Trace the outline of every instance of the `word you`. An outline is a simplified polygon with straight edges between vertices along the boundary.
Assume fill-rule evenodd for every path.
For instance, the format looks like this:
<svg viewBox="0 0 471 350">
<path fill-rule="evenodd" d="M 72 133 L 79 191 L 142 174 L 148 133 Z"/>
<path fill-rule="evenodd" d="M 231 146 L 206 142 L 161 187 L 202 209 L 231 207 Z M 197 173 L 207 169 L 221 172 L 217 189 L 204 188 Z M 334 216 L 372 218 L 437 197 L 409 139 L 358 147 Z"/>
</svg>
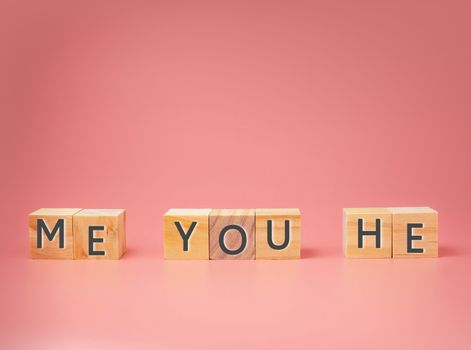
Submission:
<svg viewBox="0 0 471 350">
<path fill-rule="evenodd" d="M 233 259 L 237 260 L 248 259 L 300 259 L 301 223 L 301 215 L 299 209 L 170 209 L 164 216 L 164 259 Z"/>
</svg>

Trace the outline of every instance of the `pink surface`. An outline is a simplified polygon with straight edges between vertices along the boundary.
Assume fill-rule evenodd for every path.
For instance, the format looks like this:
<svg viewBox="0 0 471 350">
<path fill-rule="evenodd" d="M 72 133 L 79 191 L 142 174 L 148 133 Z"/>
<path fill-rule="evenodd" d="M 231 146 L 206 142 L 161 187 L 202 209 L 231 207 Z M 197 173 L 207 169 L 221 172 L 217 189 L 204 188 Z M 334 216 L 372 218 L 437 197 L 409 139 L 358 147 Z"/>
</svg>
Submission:
<svg viewBox="0 0 471 350">
<path fill-rule="evenodd" d="M 220 348 L 372 348 L 471 349 L 471 236 L 469 230 L 471 183 L 470 151 L 471 147 L 471 26 L 469 1 L 186 1 L 71 2 L 47 1 L 2 1 L 0 5 L 0 105 L 2 252 L 0 256 L 0 348 L 71 349 L 138 348 L 161 349 Z M 169 207 L 299 207 L 303 214 L 303 259 L 298 261 L 162 261 L 162 215 Z M 121 261 L 33 261 L 28 258 L 27 214 L 40 207 L 127 208 L 128 220 L 128 253 Z M 417 206 L 428 205 L 440 211 L 440 258 L 417 260 L 345 260 L 341 248 L 341 208 L 356 206 Z"/>
</svg>

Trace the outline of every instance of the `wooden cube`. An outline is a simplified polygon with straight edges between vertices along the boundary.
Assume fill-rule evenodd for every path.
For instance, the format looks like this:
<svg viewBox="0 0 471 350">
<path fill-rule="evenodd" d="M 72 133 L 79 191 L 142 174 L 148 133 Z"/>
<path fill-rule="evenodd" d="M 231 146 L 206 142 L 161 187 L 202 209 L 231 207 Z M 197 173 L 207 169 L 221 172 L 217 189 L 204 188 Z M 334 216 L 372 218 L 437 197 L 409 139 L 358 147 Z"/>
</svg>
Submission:
<svg viewBox="0 0 471 350">
<path fill-rule="evenodd" d="M 74 259 L 74 242 L 73 219 L 73 215 L 82 210 L 78 208 L 44 208 L 32 212 L 29 216 L 29 230 L 30 252 L 32 258 L 37 259 Z"/>
<path fill-rule="evenodd" d="M 417 208 L 388 208 L 392 212 L 393 228 L 393 258 L 417 258 L 438 257 L 438 212 L 430 208 L 419 207 Z"/>
<path fill-rule="evenodd" d="M 301 230 L 301 215 L 299 209 L 256 209 L 256 259 L 300 259 Z"/>
<path fill-rule="evenodd" d="M 119 259 L 124 253 L 126 248 L 125 225 L 125 210 L 121 209 L 84 209 L 76 214 L 73 221 L 74 225 L 74 255 L 75 259 Z"/>
<path fill-rule="evenodd" d="M 170 209 L 164 216 L 164 259 L 209 259 L 209 215 L 212 209 Z"/>
<path fill-rule="evenodd" d="M 237 260 L 250 259 L 255 259 L 255 209 L 219 209 L 217 210 L 212 210 L 210 214 L 209 223 L 210 259 L 233 259 Z"/>
<path fill-rule="evenodd" d="M 347 258 L 392 258 L 392 216 L 389 210 L 385 208 L 347 208 L 343 210 L 343 225 L 344 253 Z"/>
</svg>

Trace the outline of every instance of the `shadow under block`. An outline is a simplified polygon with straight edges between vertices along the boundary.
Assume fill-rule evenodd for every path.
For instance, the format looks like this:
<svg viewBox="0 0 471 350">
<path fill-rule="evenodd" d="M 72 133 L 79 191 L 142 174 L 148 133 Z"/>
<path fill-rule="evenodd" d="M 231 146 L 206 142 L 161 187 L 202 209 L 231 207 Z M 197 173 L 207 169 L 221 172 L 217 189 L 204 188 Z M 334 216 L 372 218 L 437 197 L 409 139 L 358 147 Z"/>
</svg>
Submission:
<svg viewBox="0 0 471 350">
<path fill-rule="evenodd" d="M 82 210 L 78 208 L 43 208 L 35 211 L 29 214 L 29 230 L 30 254 L 33 259 L 74 259 L 74 254 L 73 215 Z"/>
<path fill-rule="evenodd" d="M 393 226 L 393 258 L 423 258 L 438 257 L 438 212 L 430 208 L 422 208 L 389 208 L 392 214 Z"/>
<path fill-rule="evenodd" d="M 209 259 L 209 216 L 212 209 L 170 209 L 164 216 L 164 259 Z"/>
<path fill-rule="evenodd" d="M 256 209 L 256 259 L 300 259 L 301 228 L 301 215 L 299 209 Z"/>
<path fill-rule="evenodd" d="M 126 248 L 125 225 L 125 210 L 121 209 L 84 209 L 75 215 L 73 220 L 74 228 L 74 259 L 119 259 L 124 253 Z"/>
<path fill-rule="evenodd" d="M 242 260 L 255 259 L 255 209 L 217 209 L 210 212 L 209 223 L 210 259 L 225 259 Z"/>
<path fill-rule="evenodd" d="M 384 208 L 345 208 L 343 211 L 343 229 L 344 253 L 347 258 L 392 258 L 392 215 L 388 209 Z"/>
</svg>

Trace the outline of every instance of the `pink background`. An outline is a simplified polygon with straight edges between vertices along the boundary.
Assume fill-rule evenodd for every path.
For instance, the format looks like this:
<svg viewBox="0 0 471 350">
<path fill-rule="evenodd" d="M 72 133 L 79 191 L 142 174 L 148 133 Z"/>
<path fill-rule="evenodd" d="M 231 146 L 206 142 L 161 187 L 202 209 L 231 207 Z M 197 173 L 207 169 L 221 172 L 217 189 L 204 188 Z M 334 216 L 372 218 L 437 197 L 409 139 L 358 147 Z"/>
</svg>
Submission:
<svg viewBox="0 0 471 350">
<path fill-rule="evenodd" d="M 2 251 L 0 261 L 0 347 L 32 349 L 137 348 L 159 349 L 222 348 L 382 348 L 471 349 L 471 238 L 469 230 L 471 179 L 471 26 L 469 1 L 118 1 L 1 1 L 0 6 L 0 119 Z M 162 256 L 162 215 L 169 207 L 299 207 L 303 214 L 303 259 L 298 261 L 163 261 Z M 28 256 L 27 213 L 42 207 L 127 208 L 128 254 L 120 261 L 32 261 Z M 416 260 L 349 260 L 342 258 L 341 208 L 356 206 L 423 206 L 431 206 L 440 212 L 440 258 Z"/>
</svg>

